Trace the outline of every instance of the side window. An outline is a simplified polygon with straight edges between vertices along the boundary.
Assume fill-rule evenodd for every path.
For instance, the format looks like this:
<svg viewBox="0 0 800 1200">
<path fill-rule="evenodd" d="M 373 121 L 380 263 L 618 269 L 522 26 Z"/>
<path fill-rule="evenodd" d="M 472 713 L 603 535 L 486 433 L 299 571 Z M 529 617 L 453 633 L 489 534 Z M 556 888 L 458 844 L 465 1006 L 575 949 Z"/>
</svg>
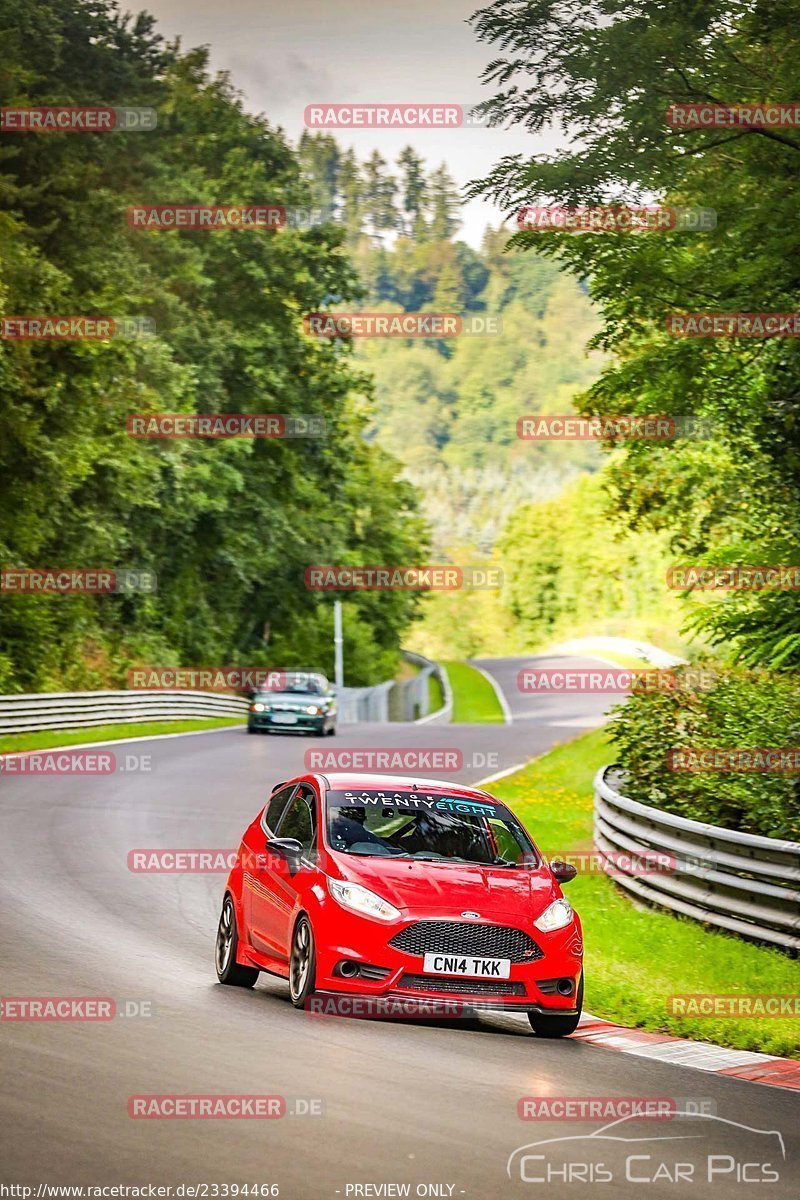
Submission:
<svg viewBox="0 0 800 1200">
<path fill-rule="evenodd" d="M 301 788 L 284 815 L 280 827 L 279 834 L 280 838 L 294 838 L 300 842 L 306 852 L 310 851 L 314 842 L 316 831 L 315 804 L 313 792 L 306 788 Z"/>
<path fill-rule="evenodd" d="M 268 804 L 262 819 L 262 826 L 275 834 L 282 816 L 289 800 L 295 790 L 295 785 L 291 785 L 280 790 L 273 795 Z"/>
</svg>

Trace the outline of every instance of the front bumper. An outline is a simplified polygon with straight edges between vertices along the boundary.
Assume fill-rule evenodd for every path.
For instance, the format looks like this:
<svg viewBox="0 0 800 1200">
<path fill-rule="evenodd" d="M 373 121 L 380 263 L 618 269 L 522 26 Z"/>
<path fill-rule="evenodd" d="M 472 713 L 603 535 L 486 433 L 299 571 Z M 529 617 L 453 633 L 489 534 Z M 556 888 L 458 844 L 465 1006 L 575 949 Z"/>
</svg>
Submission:
<svg viewBox="0 0 800 1200">
<path fill-rule="evenodd" d="M 286 733 L 297 732 L 310 732 L 321 733 L 325 727 L 329 727 L 334 722 L 334 718 L 328 714 L 314 715 L 300 712 L 291 714 L 297 718 L 292 723 L 276 720 L 275 716 L 284 716 L 289 714 L 274 714 L 267 712 L 248 714 L 248 726 L 258 731 Z"/>
<path fill-rule="evenodd" d="M 466 1008 L 486 1008 L 563 1014 L 574 1013 L 582 969 L 583 948 L 581 928 L 577 914 L 570 926 L 551 934 L 544 934 L 534 929 L 525 930 L 534 940 L 542 955 L 532 961 L 511 962 L 508 980 L 497 980 L 425 973 L 424 954 L 408 953 L 391 945 L 391 940 L 403 929 L 420 921 L 448 920 L 442 913 L 419 915 L 390 925 L 362 919 L 339 908 L 334 933 L 330 938 L 317 936 L 317 989 L 322 992 L 429 1002 L 455 1002 Z M 356 964 L 359 972 L 349 978 L 341 974 L 342 962 Z M 480 924 L 508 928 L 512 923 L 499 916 Z M 572 981 L 570 994 L 561 994 L 558 989 L 560 981 Z"/>
</svg>

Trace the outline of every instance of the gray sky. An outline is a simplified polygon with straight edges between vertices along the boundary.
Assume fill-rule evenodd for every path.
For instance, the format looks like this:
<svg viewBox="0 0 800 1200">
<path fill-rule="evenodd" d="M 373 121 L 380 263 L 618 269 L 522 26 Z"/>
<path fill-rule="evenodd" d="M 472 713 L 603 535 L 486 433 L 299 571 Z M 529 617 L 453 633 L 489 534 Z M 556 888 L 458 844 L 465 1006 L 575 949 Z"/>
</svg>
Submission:
<svg viewBox="0 0 800 1200">
<path fill-rule="evenodd" d="M 146 7 L 158 20 L 161 33 L 169 37 L 180 34 L 184 48 L 201 44 L 211 45 L 213 69 L 227 69 L 253 111 L 263 111 L 274 125 L 281 125 L 293 142 L 302 133 L 304 108 L 313 102 L 475 103 L 491 93 L 480 82 L 480 74 L 493 53 L 491 46 L 478 42 L 466 20 L 480 0 L 405 0 L 401 6 L 380 0 L 203 0 L 128 0 L 132 9 Z M 459 184 L 483 175 L 503 154 L 519 152 L 530 155 L 545 144 L 520 130 L 460 129 L 443 130 L 332 130 L 342 146 L 353 146 L 362 160 L 376 148 L 392 161 L 404 144 L 411 143 L 432 167 L 444 161 Z M 486 223 L 497 223 L 501 215 L 493 206 L 477 201 L 467 207 L 460 237 L 477 246 Z"/>
</svg>

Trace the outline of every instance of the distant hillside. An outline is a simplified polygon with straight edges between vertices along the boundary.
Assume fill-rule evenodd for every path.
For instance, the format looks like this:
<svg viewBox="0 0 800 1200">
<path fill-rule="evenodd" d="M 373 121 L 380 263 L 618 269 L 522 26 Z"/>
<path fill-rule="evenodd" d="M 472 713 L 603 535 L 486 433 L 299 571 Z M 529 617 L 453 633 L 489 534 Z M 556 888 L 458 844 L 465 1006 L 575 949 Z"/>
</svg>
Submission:
<svg viewBox="0 0 800 1200">
<path fill-rule="evenodd" d="M 401 311 L 438 311 L 499 316 L 503 328 L 498 335 L 435 340 L 360 339 L 355 354 L 375 379 L 376 405 L 367 434 L 404 463 L 408 478 L 419 487 L 439 551 L 458 543 L 489 551 L 505 520 L 519 504 L 546 500 L 579 471 L 599 467 L 601 459 L 595 445 L 576 443 L 523 443 L 516 436 L 517 419 L 528 413 L 571 411 L 573 397 L 592 383 L 600 371 L 601 355 L 584 350 L 597 325 L 586 291 L 549 260 L 532 253 L 503 253 L 509 232 L 487 230 L 480 253 L 456 239 L 459 223 L 459 194 L 443 166 L 431 172 L 410 147 L 402 152 L 393 172 L 377 152 L 361 165 L 351 152 L 342 152 L 330 134 L 303 135 L 299 156 L 321 208 L 346 228 L 349 248 L 365 291 L 361 308 Z"/>
</svg>

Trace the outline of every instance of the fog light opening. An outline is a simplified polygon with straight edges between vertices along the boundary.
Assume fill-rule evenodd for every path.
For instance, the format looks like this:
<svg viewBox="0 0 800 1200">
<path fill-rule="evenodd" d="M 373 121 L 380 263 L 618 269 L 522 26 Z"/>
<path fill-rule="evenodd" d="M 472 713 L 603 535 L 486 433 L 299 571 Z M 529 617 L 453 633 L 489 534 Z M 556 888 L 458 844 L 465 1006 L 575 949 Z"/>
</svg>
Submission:
<svg viewBox="0 0 800 1200">
<path fill-rule="evenodd" d="M 573 994 L 575 986 L 573 978 L 563 978 L 558 981 L 557 990 L 560 995 L 567 996 Z"/>
<path fill-rule="evenodd" d="M 356 962 L 348 960 L 343 960 L 338 967 L 338 972 L 342 977 L 349 978 L 355 977 L 359 972 L 359 966 Z"/>
</svg>

